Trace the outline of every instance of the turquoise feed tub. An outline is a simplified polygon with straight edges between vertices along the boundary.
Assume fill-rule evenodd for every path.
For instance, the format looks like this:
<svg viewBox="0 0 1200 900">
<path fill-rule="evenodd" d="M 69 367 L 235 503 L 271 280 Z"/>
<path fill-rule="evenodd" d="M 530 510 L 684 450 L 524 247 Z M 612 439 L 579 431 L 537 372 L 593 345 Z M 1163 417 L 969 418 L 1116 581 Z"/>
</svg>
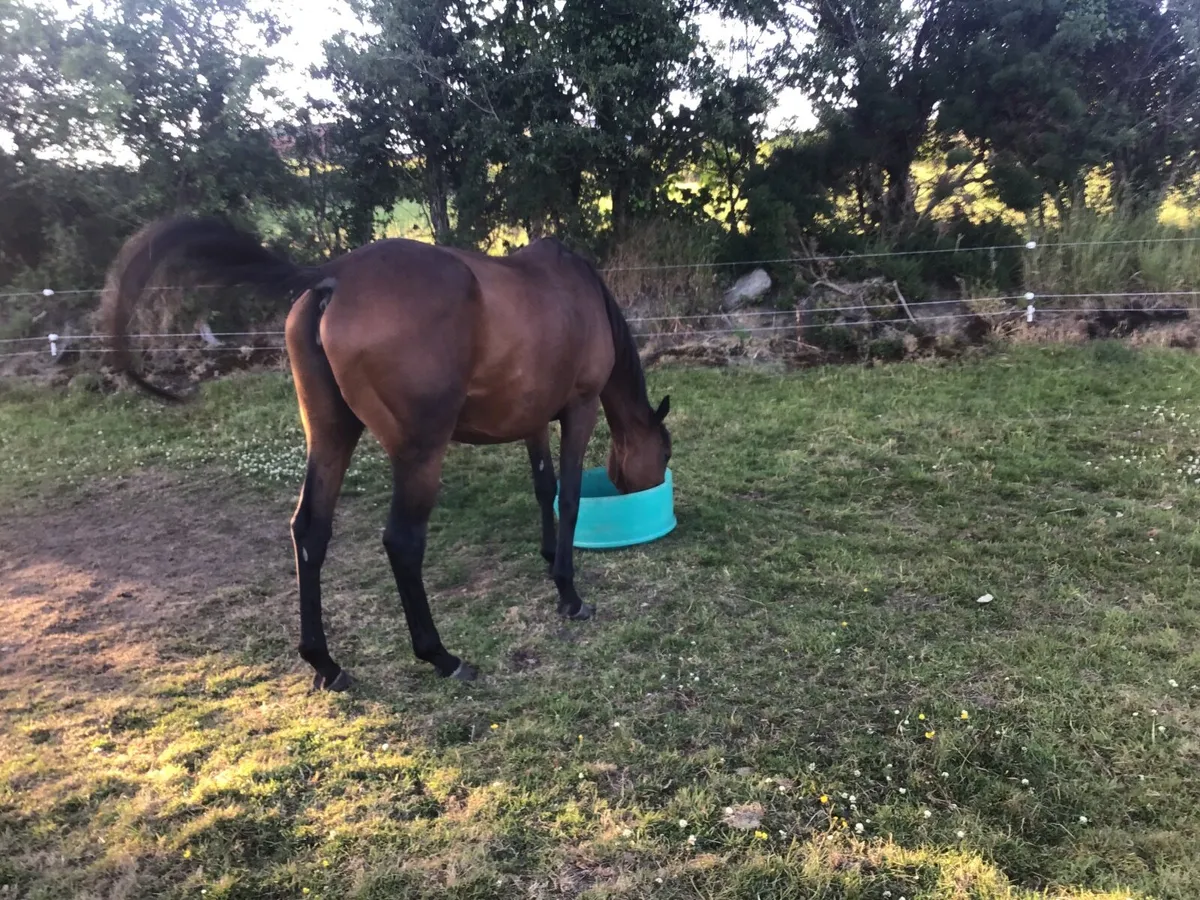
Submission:
<svg viewBox="0 0 1200 900">
<path fill-rule="evenodd" d="M 574 547 L 582 549 L 611 549 L 651 542 L 671 532 L 677 524 L 673 508 L 673 477 L 670 468 L 666 470 L 664 482 L 651 490 L 621 495 L 609 479 L 604 467 L 585 470 L 582 477 L 580 508 L 575 532 Z M 554 510 L 558 513 L 558 499 L 556 495 Z"/>
</svg>

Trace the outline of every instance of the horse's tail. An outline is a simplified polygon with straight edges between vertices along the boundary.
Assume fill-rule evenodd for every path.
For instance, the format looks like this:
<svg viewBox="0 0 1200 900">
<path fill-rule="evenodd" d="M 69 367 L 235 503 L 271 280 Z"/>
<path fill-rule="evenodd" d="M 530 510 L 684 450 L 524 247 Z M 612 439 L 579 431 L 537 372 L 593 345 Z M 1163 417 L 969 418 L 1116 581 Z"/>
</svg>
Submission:
<svg viewBox="0 0 1200 900">
<path fill-rule="evenodd" d="M 266 248 L 257 236 L 239 230 L 220 220 L 209 218 L 178 217 L 159 220 L 145 227 L 126 242 L 109 271 L 101 303 L 101 319 L 111 339 L 114 368 L 146 391 L 165 400 L 181 403 L 183 396 L 150 383 L 135 370 L 129 346 L 128 328 L 135 304 L 158 271 L 168 264 L 182 264 L 188 281 L 203 279 L 204 283 L 225 286 L 243 285 L 274 293 L 298 293 L 320 282 L 327 275 L 321 267 L 304 267 Z"/>
</svg>

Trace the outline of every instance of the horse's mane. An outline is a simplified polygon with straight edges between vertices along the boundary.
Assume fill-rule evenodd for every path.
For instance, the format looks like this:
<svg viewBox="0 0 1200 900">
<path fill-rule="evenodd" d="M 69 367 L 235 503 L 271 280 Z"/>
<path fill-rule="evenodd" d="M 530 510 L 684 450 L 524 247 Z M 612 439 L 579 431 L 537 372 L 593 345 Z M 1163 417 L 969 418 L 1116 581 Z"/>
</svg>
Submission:
<svg viewBox="0 0 1200 900">
<path fill-rule="evenodd" d="M 589 262 L 588 266 L 603 296 L 613 341 L 615 357 L 611 379 L 625 386 L 635 398 L 650 408 L 646 379 L 637 343 L 616 299 L 598 271 Z"/>
</svg>

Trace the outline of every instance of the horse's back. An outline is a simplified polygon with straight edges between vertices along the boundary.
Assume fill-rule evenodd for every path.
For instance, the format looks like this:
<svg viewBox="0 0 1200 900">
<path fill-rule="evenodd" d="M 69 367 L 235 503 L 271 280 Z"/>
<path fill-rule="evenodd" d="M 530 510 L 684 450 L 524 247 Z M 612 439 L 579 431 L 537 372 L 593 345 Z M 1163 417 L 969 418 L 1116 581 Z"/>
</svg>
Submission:
<svg viewBox="0 0 1200 900">
<path fill-rule="evenodd" d="M 368 245 L 342 257 L 331 271 L 337 283 L 321 325 L 321 337 L 339 385 L 351 406 L 380 403 L 456 410 L 455 439 L 479 443 L 517 440 L 535 433 L 577 397 L 599 394 L 612 369 L 613 345 L 602 293 L 586 263 L 554 242 L 543 242 L 506 257 L 494 257 L 395 238 Z"/>
<path fill-rule="evenodd" d="M 335 283 L 319 327 L 321 342 L 341 392 L 353 410 L 377 433 L 372 421 L 387 417 L 398 420 L 405 431 L 426 427 L 424 423 L 454 413 L 465 397 L 474 348 L 478 311 L 478 287 L 470 269 L 438 247 L 399 239 L 370 244 L 340 258 L 330 270 Z"/>
</svg>

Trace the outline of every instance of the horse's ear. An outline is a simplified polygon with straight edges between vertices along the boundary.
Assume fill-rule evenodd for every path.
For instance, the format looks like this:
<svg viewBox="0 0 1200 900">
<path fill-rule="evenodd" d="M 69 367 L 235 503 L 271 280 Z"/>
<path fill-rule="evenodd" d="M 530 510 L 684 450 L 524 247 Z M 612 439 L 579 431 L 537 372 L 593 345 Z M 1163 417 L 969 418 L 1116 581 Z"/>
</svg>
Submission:
<svg viewBox="0 0 1200 900">
<path fill-rule="evenodd" d="M 669 412 L 670 408 L 670 402 L 669 395 L 663 397 L 663 399 L 658 408 L 654 413 L 654 417 L 656 422 L 661 424 Z"/>
</svg>

